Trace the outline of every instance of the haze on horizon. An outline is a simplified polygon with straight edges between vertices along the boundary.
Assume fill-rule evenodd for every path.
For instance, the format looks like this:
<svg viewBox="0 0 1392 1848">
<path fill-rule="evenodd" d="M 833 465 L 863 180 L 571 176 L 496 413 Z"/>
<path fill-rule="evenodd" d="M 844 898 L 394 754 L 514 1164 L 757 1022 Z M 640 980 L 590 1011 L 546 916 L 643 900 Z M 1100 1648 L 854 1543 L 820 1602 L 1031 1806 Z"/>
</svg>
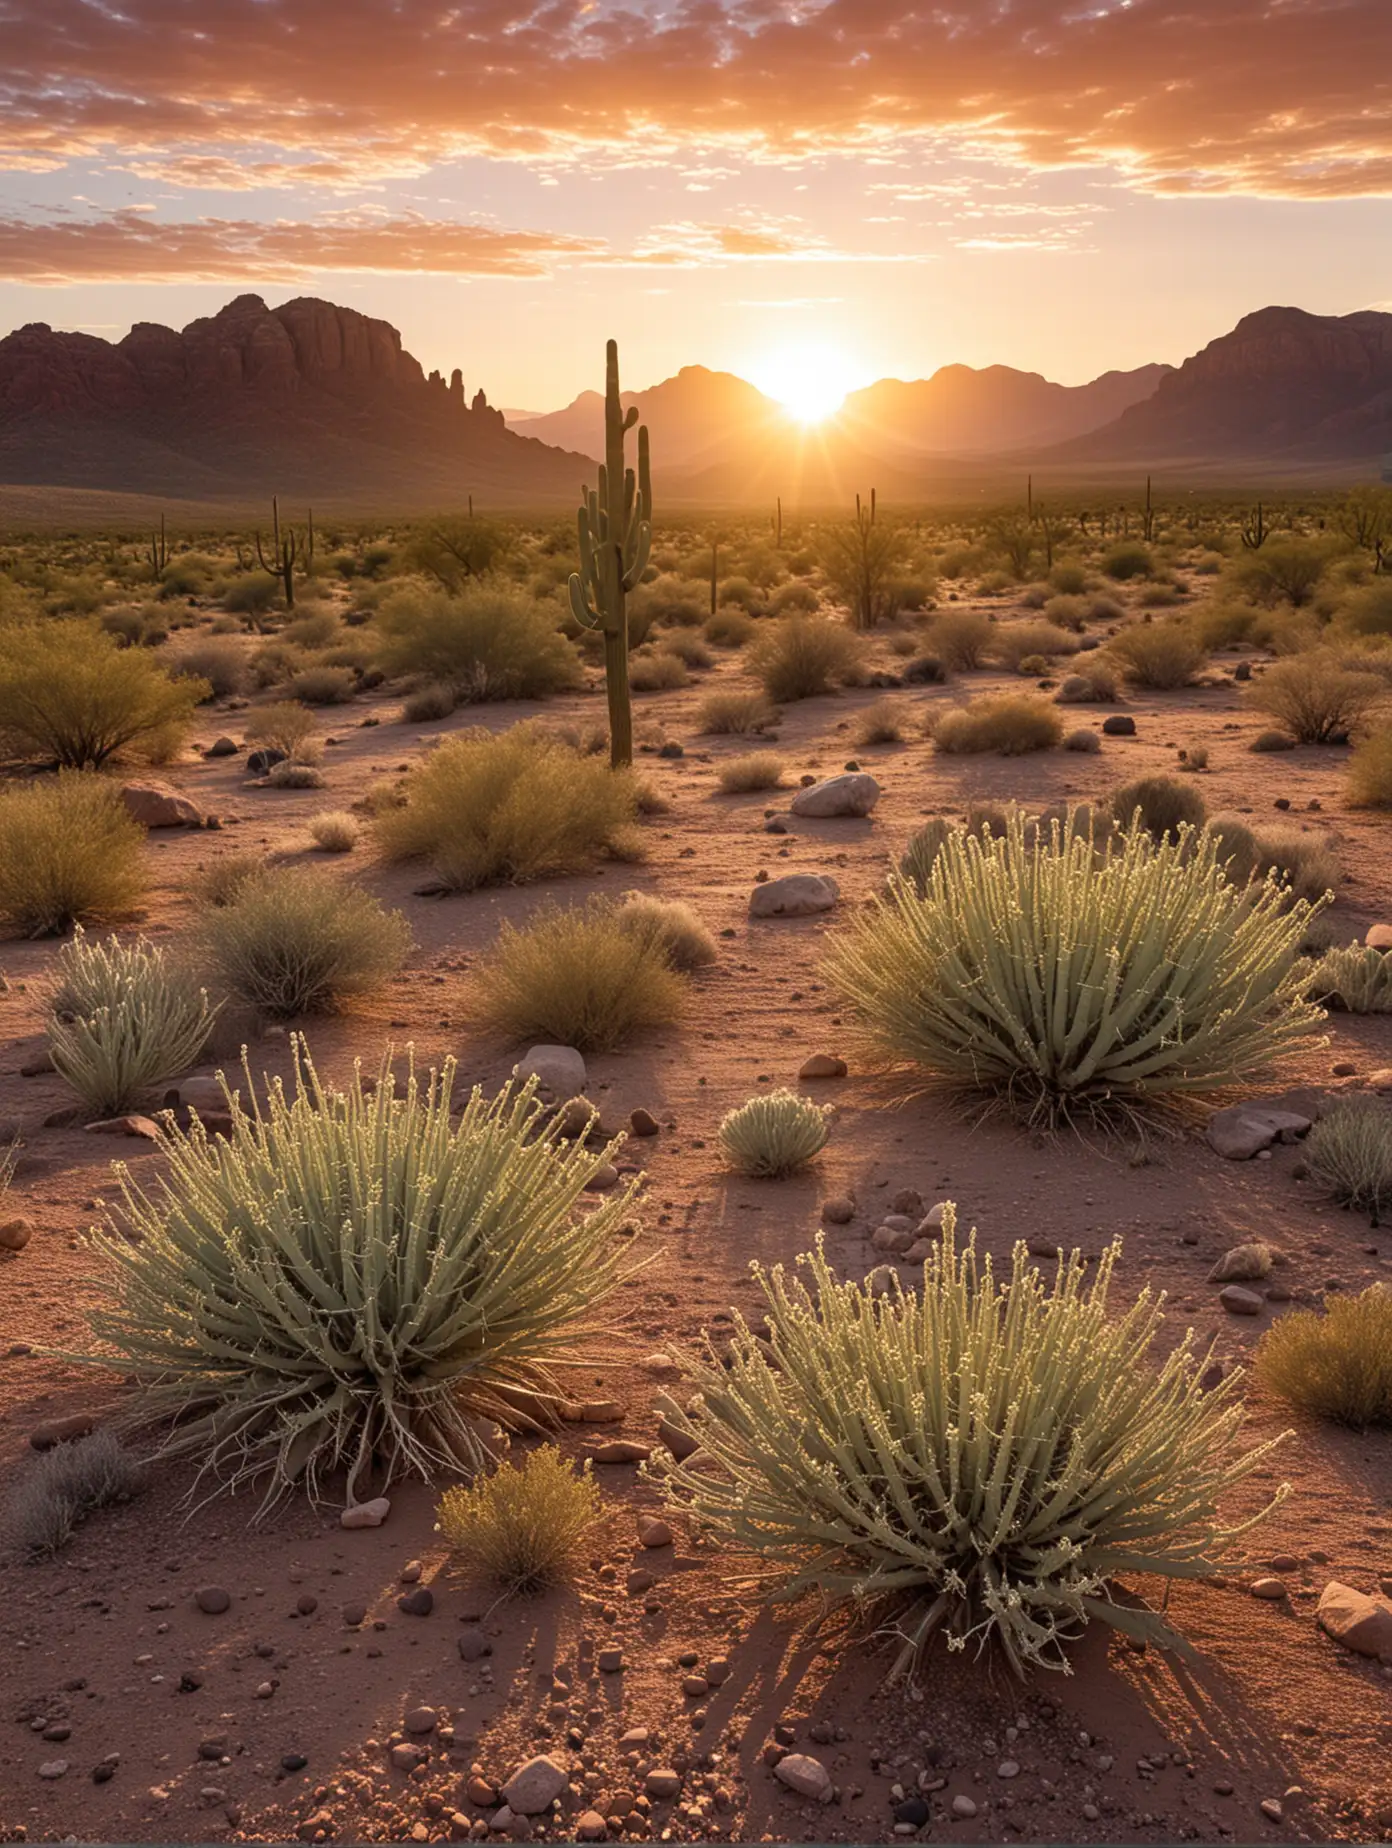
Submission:
<svg viewBox="0 0 1392 1848">
<path fill-rule="evenodd" d="M 951 361 L 1013 364 L 1070 384 L 1156 359 L 1177 362 L 1256 307 L 1279 301 L 1334 315 L 1392 303 L 1392 19 L 1382 0 L 1100 0 L 1085 10 L 1054 0 L 921 9 L 909 0 L 464 0 L 447 8 L 380 0 L 129 0 L 117 11 L 70 0 L 7 0 L 0 26 L 0 331 L 37 319 L 118 339 L 136 319 L 182 324 L 248 289 L 276 302 L 314 292 L 391 320 L 426 367 L 459 367 L 497 403 L 545 412 L 598 383 L 605 337 L 620 337 L 626 384 L 643 388 L 694 362 L 739 373 L 778 397 L 824 400 L 883 376 L 920 377 Z"/>
</svg>

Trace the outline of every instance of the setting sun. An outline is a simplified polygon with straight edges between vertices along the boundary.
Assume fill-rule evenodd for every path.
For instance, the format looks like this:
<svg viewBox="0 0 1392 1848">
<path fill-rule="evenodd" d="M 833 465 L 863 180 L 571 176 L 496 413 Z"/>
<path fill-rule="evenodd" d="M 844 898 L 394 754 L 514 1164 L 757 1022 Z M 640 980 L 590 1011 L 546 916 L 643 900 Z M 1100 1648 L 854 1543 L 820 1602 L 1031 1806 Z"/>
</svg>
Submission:
<svg viewBox="0 0 1392 1848">
<path fill-rule="evenodd" d="M 834 347 L 811 343 L 784 345 L 751 366 L 752 382 L 781 405 L 790 417 L 804 424 L 816 424 L 836 414 L 850 391 L 866 381 L 847 356 Z"/>
</svg>

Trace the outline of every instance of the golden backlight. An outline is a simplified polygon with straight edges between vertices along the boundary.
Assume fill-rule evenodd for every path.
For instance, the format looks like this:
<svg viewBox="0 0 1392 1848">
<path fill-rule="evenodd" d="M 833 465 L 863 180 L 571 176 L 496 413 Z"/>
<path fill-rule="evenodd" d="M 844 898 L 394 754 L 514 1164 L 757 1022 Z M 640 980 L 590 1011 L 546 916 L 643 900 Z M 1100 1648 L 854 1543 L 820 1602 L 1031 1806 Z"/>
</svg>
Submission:
<svg viewBox="0 0 1392 1848">
<path fill-rule="evenodd" d="M 749 375 L 758 388 L 778 402 L 790 418 L 812 426 L 838 413 L 848 392 L 861 382 L 856 369 L 845 353 L 829 345 L 805 342 L 781 345 L 750 365 Z"/>
</svg>

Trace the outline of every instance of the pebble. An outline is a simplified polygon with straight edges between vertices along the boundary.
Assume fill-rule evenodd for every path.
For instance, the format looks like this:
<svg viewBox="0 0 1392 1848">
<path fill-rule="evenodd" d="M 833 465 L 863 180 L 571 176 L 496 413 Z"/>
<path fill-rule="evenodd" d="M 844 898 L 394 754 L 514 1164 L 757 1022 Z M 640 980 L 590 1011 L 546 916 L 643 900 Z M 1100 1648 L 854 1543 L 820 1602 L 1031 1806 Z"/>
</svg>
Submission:
<svg viewBox="0 0 1392 1848">
<path fill-rule="evenodd" d="M 470 1625 L 462 1630 L 457 1640 L 459 1654 L 462 1660 L 471 1662 L 492 1655 L 492 1645 L 477 1625 Z"/>
<path fill-rule="evenodd" d="M 576 1821 L 576 1840 L 581 1841 L 602 1841 L 606 1838 L 608 1826 L 604 1817 L 591 1808 L 583 1812 Z"/>
<path fill-rule="evenodd" d="M 823 1803 L 830 1802 L 835 1792 L 830 1775 L 821 1761 L 807 1754 L 790 1752 L 780 1758 L 774 1769 L 775 1777 L 798 1795 Z"/>
<path fill-rule="evenodd" d="M 32 1222 L 23 1216 L 13 1216 L 0 1220 L 0 1249 L 17 1253 L 23 1251 L 31 1240 L 33 1232 Z"/>
<path fill-rule="evenodd" d="M 201 1586 L 194 1594 L 194 1603 L 201 1612 L 212 1615 L 226 1612 L 230 1607 L 232 1600 L 230 1592 L 224 1587 L 216 1585 Z"/>
<path fill-rule="evenodd" d="M 1258 1293 L 1236 1284 L 1230 1284 L 1219 1291 L 1218 1300 L 1229 1313 L 1234 1315 L 1251 1316 L 1258 1315 L 1263 1307 L 1263 1297 Z"/>
<path fill-rule="evenodd" d="M 1280 1823 L 1283 1819 L 1283 1807 L 1280 1801 L 1272 1798 L 1262 1799 L 1259 1805 L 1260 1813 L 1272 1823 Z"/>
<path fill-rule="evenodd" d="M 847 1196 L 837 1196 L 828 1199 L 822 1204 L 821 1215 L 824 1221 L 830 1224 L 840 1225 L 849 1224 L 855 1217 L 855 1203 Z"/>
<path fill-rule="evenodd" d="M 648 1772 L 644 1781 L 645 1795 L 658 1801 L 668 1801 L 674 1799 L 680 1792 L 682 1779 L 680 1772 L 668 1767 L 656 1767 Z"/>
<path fill-rule="evenodd" d="M 635 1137 L 646 1138 L 658 1135 L 660 1126 L 656 1118 L 646 1108 L 638 1107 L 633 1110 L 630 1116 L 630 1131 Z"/>
<path fill-rule="evenodd" d="M 666 1521 L 655 1517 L 639 1518 L 638 1527 L 638 1536 L 640 1544 L 646 1549 L 653 1550 L 663 1548 L 672 1544 L 673 1538 L 672 1530 Z"/>
<path fill-rule="evenodd" d="M 597 1664 L 601 1673 L 610 1674 L 621 1672 L 624 1666 L 623 1650 L 617 1647 L 609 1647 L 598 1651 Z"/>
<path fill-rule="evenodd" d="M 366 1619 L 367 1613 L 367 1607 L 364 1602 L 354 1601 L 342 1605 L 342 1615 L 344 1623 L 350 1627 L 360 1626 Z"/>
<path fill-rule="evenodd" d="M 808 1057 L 799 1069 L 798 1076 L 800 1081 L 824 1079 L 838 1079 L 846 1076 L 848 1068 L 845 1060 L 837 1056 L 824 1053 L 817 1053 Z"/>
<path fill-rule="evenodd" d="M 651 1453 L 651 1445 L 631 1440 L 611 1440 L 596 1447 L 591 1454 L 593 1462 L 604 1465 L 634 1464 L 647 1460 Z"/>
<path fill-rule="evenodd" d="M 1287 1598 L 1287 1588 L 1283 1580 L 1277 1577 L 1263 1577 L 1254 1581 L 1250 1588 L 1251 1596 L 1260 1600 L 1277 1601 Z"/>
<path fill-rule="evenodd" d="M 64 1776 L 69 1769 L 69 1760 L 58 1759 L 42 1763 L 38 1769 L 38 1776 L 43 1779 L 50 1780 L 55 1780 Z"/>
<path fill-rule="evenodd" d="M 914 1796 L 897 1803 L 892 1812 L 895 1823 L 917 1828 L 928 1822 L 931 1815 L 931 1807 L 925 1798 Z"/>
<path fill-rule="evenodd" d="M 403 1567 L 399 1575 L 399 1582 L 407 1584 L 414 1584 L 419 1582 L 423 1574 L 423 1567 L 421 1562 L 417 1560 L 411 1560 Z"/>
<path fill-rule="evenodd" d="M 971 1818 L 976 1816 L 978 1812 L 978 1806 L 974 1800 L 962 1793 L 954 1797 L 951 1805 L 953 1814 L 961 1818 Z"/>
<path fill-rule="evenodd" d="M 386 1521 L 391 1505 L 389 1498 L 381 1497 L 369 1501 L 355 1504 L 343 1510 L 340 1515 L 340 1527 L 349 1530 L 359 1530 L 379 1527 Z"/>
<path fill-rule="evenodd" d="M 422 1585 L 397 1598 L 397 1607 L 404 1614 L 422 1617 L 428 1616 L 434 1609 L 434 1594 L 430 1587 Z"/>
<path fill-rule="evenodd" d="M 403 1727 L 406 1732 L 416 1735 L 428 1734 L 436 1728 L 437 1716 L 435 1709 L 427 1706 L 422 1706 L 408 1712 L 403 1719 Z"/>
<path fill-rule="evenodd" d="M 421 1748 L 408 1742 L 401 1742 L 391 1748 L 389 1756 L 392 1767 L 400 1771 L 409 1773 L 425 1760 L 426 1754 Z"/>
<path fill-rule="evenodd" d="M 998 1763 L 996 1769 L 997 1777 L 1003 1779 L 1013 1779 L 1019 1774 L 1020 1768 L 1019 1763 L 1011 1759 L 1001 1759 Z"/>
<path fill-rule="evenodd" d="M 526 1761 L 501 1787 L 506 1807 L 516 1815 L 527 1816 L 541 1815 L 565 1790 L 569 1781 L 569 1771 L 556 1758 L 543 1754 Z"/>
</svg>

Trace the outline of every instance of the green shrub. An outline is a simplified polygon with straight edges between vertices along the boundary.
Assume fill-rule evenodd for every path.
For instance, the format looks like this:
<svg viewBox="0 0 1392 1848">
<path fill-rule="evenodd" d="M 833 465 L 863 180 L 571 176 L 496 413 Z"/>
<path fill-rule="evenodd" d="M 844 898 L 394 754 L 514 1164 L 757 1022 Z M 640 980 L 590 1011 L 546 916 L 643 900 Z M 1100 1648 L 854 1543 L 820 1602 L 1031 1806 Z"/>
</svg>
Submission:
<svg viewBox="0 0 1392 1848">
<path fill-rule="evenodd" d="M 1102 558 L 1101 570 L 1115 581 L 1126 581 L 1150 575 L 1154 569 L 1154 561 L 1149 547 L 1139 541 L 1122 541 L 1109 548 Z"/>
<path fill-rule="evenodd" d="M 1392 808 L 1392 728 L 1375 732 L 1359 740 L 1352 751 L 1348 768 L 1348 798 L 1351 806 L 1362 808 Z"/>
<path fill-rule="evenodd" d="M 721 764 L 718 774 L 719 787 L 723 793 L 742 794 L 773 789 L 781 786 L 784 772 L 784 761 L 771 751 L 756 751 L 731 758 Z"/>
<path fill-rule="evenodd" d="M 223 854 L 210 862 L 194 883 L 194 895 L 204 906 L 219 907 L 233 902 L 247 883 L 265 870 L 266 862 L 263 854 L 248 849 Z"/>
<path fill-rule="evenodd" d="M 748 660 L 770 700 L 781 703 L 829 694 L 836 685 L 853 683 L 860 675 L 861 648 L 854 634 L 841 623 L 824 617 L 793 615 L 766 625 L 751 647 Z"/>
<path fill-rule="evenodd" d="M 1117 787 L 1108 798 L 1108 810 L 1121 829 L 1129 828 L 1139 810 L 1139 824 L 1156 842 L 1177 839 L 1182 828 L 1194 829 L 1203 826 L 1207 812 L 1203 797 L 1191 786 L 1171 776 L 1160 774 L 1133 780 Z"/>
<path fill-rule="evenodd" d="M 1143 831 L 1098 839 L 1079 815 L 1053 830 L 1030 830 L 1018 814 L 1010 817 L 1004 838 L 983 840 L 952 830 L 940 846 L 923 896 L 900 882 L 831 940 L 828 978 L 860 1015 L 868 1045 L 879 1057 L 953 1085 L 991 1092 L 1042 1120 L 1128 1109 L 1171 1093 L 1204 1091 L 1243 1081 L 1308 1035 L 1322 1016 L 1306 999 L 1297 950 L 1314 908 L 1269 888 L 1252 893 L 1232 886 L 1217 861 L 1217 843 L 1206 833 L 1157 846 Z"/>
<path fill-rule="evenodd" d="M 403 784 L 403 801 L 376 816 L 377 836 L 389 860 L 425 859 L 445 889 L 467 891 L 489 883 L 521 883 L 589 869 L 606 852 L 631 857 L 636 811 L 635 780 L 531 725 L 519 725 L 499 734 L 473 730 L 449 739 L 410 771 Z"/>
<path fill-rule="evenodd" d="M 123 751 L 163 761 L 187 733 L 197 706 L 210 692 L 206 683 L 192 678 L 173 679 L 142 649 L 123 648 L 85 623 L 61 621 L 38 626 L 20 625 L 7 629 L 0 653 L 0 751 L 13 761 L 42 761 L 73 769 L 96 769 Z"/>
<path fill-rule="evenodd" d="M 1155 623 L 1137 623 L 1123 629 L 1108 643 L 1108 651 L 1129 683 L 1150 690 L 1174 690 L 1189 684 L 1206 662 L 1205 653 L 1186 625 L 1171 621 Z"/>
<path fill-rule="evenodd" d="M 664 947 L 646 933 L 626 928 L 614 903 L 596 899 L 583 906 L 564 909 L 551 902 L 540 906 L 523 928 L 503 922 L 496 943 L 478 971 L 478 1014 L 482 1024 L 511 1041 L 542 1041 L 572 1046 L 585 1053 L 612 1051 L 642 1029 L 672 1025 L 684 1008 L 690 984 L 672 965 Z"/>
<path fill-rule="evenodd" d="M 1392 1111 L 1372 1097 L 1353 1097 L 1337 1101 L 1315 1124 L 1305 1141 L 1304 1152 L 1310 1175 L 1327 1186 L 1332 1196 L 1344 1205 L 1369 1212 L 1375 1225 L 1384 1211 L 1392 1208 Z"/>
<path fill-rule="evenodd" d="M 729 1162 L 746 1175 L 762 1178 L 784 1178 L 805 1166 L 827 1144 L 830 1106 L 818 1106 L 791 1090 L 782 1089 L 768 1094 L 756 1095 L 723 1118 L 719 1131 L 721 1146 Z"/>
<path fill-rule="evenodd" d="M 1087 575 L 1083 566 L 1078 562 L 1063 560 L 1055 564 L 1048 573 L 1048 582 L 1051 589 L 1063 596 L 1079 596 L 1086 589 Z"/>
<path fill-rule="evenodd" d="M 84 1437 L 54 1446 L 25 1468 L 0 1508 L 0 1543 L 31 1559 L 50 1559 L 65 1547 L 82 1521 L 100 1508 L 131 1499 L 142 1487 L 142 1471 L 110 1430 L 98 1430 Z"/>
<path fill-rule="evenodd" d="M 160 948 L 143 939 L 126 946 L 113 937 L 104 944 L 92 942 L 80 930 L 59 954 L 47 1025 L 48 1049 L 55 1069 L 92 1111 L 103 1118 L 125 1113 L 198 1062 L 210 1034 L 218 1010 L 209 1006 L 207 993 Z"/>
<path fill-rule="evenodd" d="M 456 689 L 460 702 L 547 697 L 579 683 L 578 657 L 559 629 L 559 605 L 539 602 L 521 590 L 492 584 L 469 584 L 455 594 L 405 585 L 385 597 L 376 617 L 381 640 L 380 664 L 390 675 L 412 674 Z"/>
<path fill-rule="evenodd" d="M 1153 1643 L 1174 1641 L 1160 1614 L 1113 1601 L 1112 1584 L 1120 1573 L 1200 1579 L 1252 1522 L 1225 1528 L 1217 1513 L 1222 1499 L 1267 1462 L 1273 1444 L 1234 1454 L 1243 1416 L 1232 1375 L 1210 1393 L 1191 1334 L 1151 1364 L 1163 1312 L 1148 1289 L 1116 1320 L 1106 1304 L 1119 1246 L 1105 1251 L 1090 1286 L 1081 1254 L 1061 1259 L 1051 1288 L 1017 1243 L 1008 1281 L 999 1281 L 971 1239 L 960 1253 L 950 1208 L 919 1293 L 891 1283 L 886 1294 L 835 1276 L 820 1245 L 804 1260 L 806 1282 L 755 1268 L 768 1305 L 763 1341 L 739 1317 L 726 1364 L 701 1368 L 691 1411 L 663 1400 L 662 1413 L 700 1448 L 689 1465 L 656 1459 L 670 1498 L 731 1549 L 758 1554 L 796 1592 L 811 1590 L 866 1610 L 903 1642 L 893 1673 L 912 1666 L 939 1628 L 954 1648 L 997 1641 L 1018 1673 L 1032 1666 L 1067 1669 L 1066 1646 L 1094 1617 Z"/>
<path fill-rule="evenodd" d="M 1046 622 L 1052 626 L 1077 634 L 1086 628 L 1089 613 L 1087 604 L 1082 596 L 1075 594 L 1050 596 L 1043 604 L 1043 615 Z"/>
<path fill-rule="evenodd" d="M 510 1595 L 534 1594 L 571 1579 L 579 1568 L 585 1545 L 604 1516 L 602 1501 L 587 1464 L 579 1475 L 553 1445 L 546 1445 L 528 1455 L 520 1465 L 501 1464 L 469 1485 L 457 1485 L 446 1491 L 438 1506 L 437 1527 L 456 1561 L 466 1569 L 500 1585 Z"/>
<path fill-rule="evenodd" d="M 169 1176 L 146 1191 L 124 1177 L 122 1211 L 94 1241 L 103 1291 L 90 1317 L 105 1363 L 143 1383 L 130 1419 L 165 1428 L 161 1454 L 190 1456 L 235 1487 L 262 1475 L 268 1501 L 301 1480 L 314 1495 L 334 1470 L 346 1468 L 350 1503 L 377 1459 L 386 1477 L 484 1465 L 488 1442 L 479 1420 L 510 1422 L 516 1389 L 550 1390 L 546 1363 L 571 1349 L 583 1318 L 616 1284 L 623 1247 L 615 1232 L 631 1209 L 631 1192 L 620 1189 L 585 1214 L 575 1212 L 584 1187 L 610 1155 L 544 1135 L 534 1085 L 486 1100 L 476 1088 L 457 1123 L 450 1122 L 454 1061 L 422 1083 L 412 1071 L 400 1086 L 385 1059 L 371 1091 L 356 1070 L 345 1091 L 326 1090 L 298 1040 L 293 1083 L 269 1082 L 258 1100 L 248 1069 L 241 1098 L 228 1094 L 229 1132 L 211 1138 L 199 1123 L 165 1137 Z"/>
<path fill-rule="evenodd" d="M 280 589 L 280 581 L 270 573 L 257 570 L 242 574 L 231 581 L 222 595 L 222 606 L 226 611 L 249 616 L 260 616 L 270 611 Z"/>
<path fill-rule="evenodd" d="M 1386 699 L 1387 690 L 1378 675 L 1347 669 L 1330 658 L 1318 653 L 1287 658 L 1272 665 L 1247 689 L 1246 702 L 1252 708 L 1277 719 L 1300 744 L 1320 744 L 1342 741 Z"/>
<path fill-rule="evenodd" d="M 1265 830 L 1256 837 L 1257 855 L 1252 877 L 1262 880 L 1272 873 L 1296 896 L 1313 902 L 1336 890 L 1340 882 L 1339 866 L 1323 838 L 1292 827 Z"/>
<path fill-rule="evenodd" d="M 108 922 L 127 915 L 143 897 L 146 886 L 143 863 L 144 831 L 131 817 L 114 786 L 90 773 L 65 771 L 55 779 L 16 784 L 0 791 L 0 918 L 27 938 L 57 934 L 77 923 Z"/>
<path fill-rule="evenodd" d="M 1392 955 L 1367 945 L 1351 944 L 1328 950 L 1317 963 L 1309 979 L 1309 994 L 1326 1006 L 1333 1004 L 1353 1014 L 1392 1013 Z"/>
<path fill-rule="evenodd" d="M 1255 1355 L 1255 1375 L 1268 1390 L 1302 1410 L 1356 1429 L 1392 1425 L 1392 1294 L 1377 1283 L 1355 1297 L 1330 1296 L 1322 1313 L 1301 1309 L 1285 1313 L 1263 1335 Z"/>
<path fill-rule="evenodd" d="M 276 1019 L 335 1011 L 347 1001 L 376 989 L 399 970 L 411 945 L 411 930 L 400 913 L 386 911 L 372 895 L 318 870 L 269 867 L 242 881 L 228 901 L 207 911 L 202 924 L 203 948 L 215 975 L 234 998 Z"/>
<path fill-rule="evenodd" d="M 960 672 L 978 668 L 985 664 L 996 630 L 988 617 L 976 611 L 960 610 L 945 612 L 935 616 L 926 633 L 927 645 L 951 672 Z"/>
<path fill-rule="evenodd" d="M 718 953 L 716 943 L 706 926 L 688 904 L 631 891 L 626 894 L 615 915 L 620 927 L 658 949 L 676 970 L 689 972 L 715 963 Z"/>
<path fill-rule="evenodd" d="M 719 735 L 747 735 L 760 733 L 774 722 L 775 714 L 764 694 L 753 689 L 732 688 L 714 691 L 706 695 L 700 708 L 699 725 L 703 732 Z"/>
<path fill-rule="evenodd" d="M 935 749 L 946 753 L 970 753 L 993 752 L 1003 755 L 1018 755 L 1058 745 L 1063 735 L 1062 722 L 1051 704 L 1033 695 L 982 696 L 963 707 L 946 710 L 938 719 L 931 738 Z"/>
<path fill-rule="evenodd" d="M 1328 542 L 1291 536 L 1270 539 L 1257 550 L 1246 553 L 1228 567 L 1226 575 L 1240 594 L 1267 603 L 1282 601 L 1300 608 L 1310 602 L 1324 577 L 1332 556 Z"/>
</svg>

